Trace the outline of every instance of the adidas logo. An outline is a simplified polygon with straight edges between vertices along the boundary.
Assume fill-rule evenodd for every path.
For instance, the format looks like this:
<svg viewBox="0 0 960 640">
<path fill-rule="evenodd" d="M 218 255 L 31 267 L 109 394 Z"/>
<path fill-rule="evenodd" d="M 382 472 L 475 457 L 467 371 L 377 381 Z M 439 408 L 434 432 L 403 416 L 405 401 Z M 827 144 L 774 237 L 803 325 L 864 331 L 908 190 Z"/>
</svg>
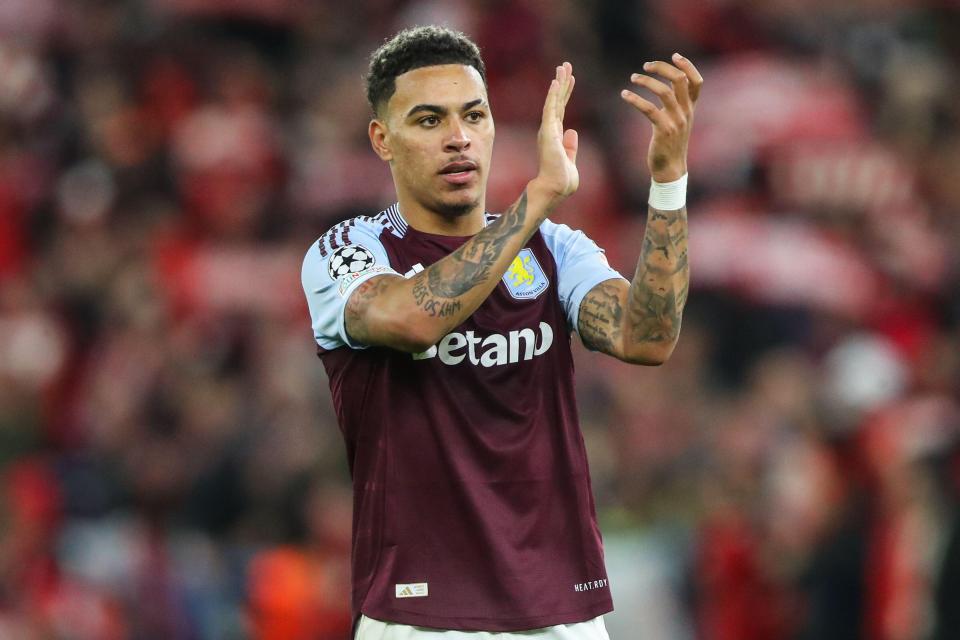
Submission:
<svg viewBox="0 0 960 640">
<path fill-rule="evenodd" d="M 395 584 L 395 598 L 401 598 L 424 597 L 428 596 L 428 583 L 412 583 L 408 584 Z"/>
</svg>

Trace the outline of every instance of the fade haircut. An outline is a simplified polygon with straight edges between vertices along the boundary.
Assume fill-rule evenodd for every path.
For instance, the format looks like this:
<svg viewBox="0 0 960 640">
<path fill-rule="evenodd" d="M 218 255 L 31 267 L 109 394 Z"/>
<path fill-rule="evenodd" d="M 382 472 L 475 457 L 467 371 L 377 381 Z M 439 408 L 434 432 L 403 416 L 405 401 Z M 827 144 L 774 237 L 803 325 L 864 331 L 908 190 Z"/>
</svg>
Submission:
<svg viewBox="0 0 960 640">
<path fill-rule="evenodd" d="M 396 90 L 395 80 L 397 76 L 420 67 L 448 64 L 460 64 L 474 67 L 479 73 L 486 87 L 485 67 L 478 46 L 463 33 L 445 27 L 429 26 L 418 26 L 400 31 L 372 53 L 366 80 L 367 99 L 376 117 Z"/>
</svg>

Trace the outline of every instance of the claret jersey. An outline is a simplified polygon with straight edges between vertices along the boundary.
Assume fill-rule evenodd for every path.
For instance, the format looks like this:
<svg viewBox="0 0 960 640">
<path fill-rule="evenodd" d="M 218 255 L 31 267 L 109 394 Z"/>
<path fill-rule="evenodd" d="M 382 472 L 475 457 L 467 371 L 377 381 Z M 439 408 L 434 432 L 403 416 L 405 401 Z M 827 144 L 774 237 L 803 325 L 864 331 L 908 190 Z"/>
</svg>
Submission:
<svg viewBox="0 0 960 640">
<path fill-rule="evenodd" d="M 328 375 L 334 405 L 345 442 L 354 490 L 352 553 L 352 603 L 355 621 L 361 613 L 380 620 L 440 629 L 514 631 L 587 620 L 613 610 L 575 400 L 570 340 L 583 296 L 600 281 L 623 277 L 608 266 L 601 250 L 582 233 L 546 220 L 518 254 L 492 293 L 470 317 L 424 353 L 414 354 L 356 343 L 345 331 L 344 309 L 347 298 L 364 280 L 385 274 L 410 277 L 453 252 L 469 238 L 428 234 L 408 226 L 395 205 L 378 215 L 355 218 L 336 225 L 309 248 L 301 273 L 318 351 Z"/>
</svg>

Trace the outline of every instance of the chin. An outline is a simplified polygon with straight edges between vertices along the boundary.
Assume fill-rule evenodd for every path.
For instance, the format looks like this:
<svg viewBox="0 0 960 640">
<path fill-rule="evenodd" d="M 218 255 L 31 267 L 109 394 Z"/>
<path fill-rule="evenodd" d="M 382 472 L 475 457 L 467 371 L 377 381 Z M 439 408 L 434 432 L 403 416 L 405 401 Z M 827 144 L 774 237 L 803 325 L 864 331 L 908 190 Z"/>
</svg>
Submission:
<svg viewBox="0 0 960 640">
<path fill-rule="evenodd" d="M 479 198 L 472 196 L 467 197 L 449 198 L 436 203 L 435 210 L 442 215 L 446 217 L 460 217 L 468 214 L 478 206 L 479 202 Z"/>
</svg>

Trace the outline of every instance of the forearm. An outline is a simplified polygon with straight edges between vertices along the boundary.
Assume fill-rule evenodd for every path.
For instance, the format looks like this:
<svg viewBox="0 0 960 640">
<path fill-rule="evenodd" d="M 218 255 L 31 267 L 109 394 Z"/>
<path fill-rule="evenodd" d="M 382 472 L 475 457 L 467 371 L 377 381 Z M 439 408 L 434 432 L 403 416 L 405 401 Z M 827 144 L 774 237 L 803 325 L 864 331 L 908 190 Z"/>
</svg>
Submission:
<svg viewBox="0 0 960 640">
<path fill-rule="evenodd" d="M 520 198 L 494 222 L 483 229 L 454 252 L 409 279 L 379 277 L 365 282 L 349 298 L 345 312 L 346 328 L 352 338 L 365 344 L 387 346 L 406 351 L 422 351 L 435 343 L 470 316 L 482 303 L 495 287 L 513 259 L 533 234 L 547 215 L 551 200 L 532 181 Z"/>
<path fill-rule="evenodd" d="M 682 315 L 689 289 L 689 266 L 687 250 L 688 233 L 686 207 L 672 211 L 664 211 L 649 207 L 646 229 L 636 270 L 626 296 L 626 312 L 623 316 L 623 346 L 626 358 L 632 361 L 665 361 L 673 350 L 680 332 Z"/>
<path fill-rule="evenodd" d="M 642 113 L 653 124 L 653 134 L 647 155 L 652 181 L 647 224 L 636 272 L 630 285 L 619 279 L 601 282 L 584 296 L 579 309 L 578 332 L 585 345 L 625 361 L 640 364 L 662 364 L 670 356 L 679 336 L 682 316 L 689 288 L 689 269 L 687 253 L 687 218 L 686 203 L 687 148 L 693 121 L 694 107 L 703 84 L 703 77 L 691 62 L 676 52 L 672 57 L 673 65 L 660 61 L 644 63 L 644 71 L 668 79 L 668 84 L 648 75 L 632 74 L 631 81 L 657 95 L 662 107 L 631 91 L 621 91 L 622 98 Z"/>
<path fill-rule="evenodd" d="M 648 221 L 634 278 L 629 284 L 622 279 L 612 279 L 599 283 L 586 294 L 580 304 L 578 320 L 578 333 L 586 346 L 632 364 L 660 365 L 668 359 L 678 339 L 682 311 L 686 301 L 689 282 L 689 270 L 687 258 L 687 235 L 686 210 L 665 211 L 649 208 Z"/>
</svg>

